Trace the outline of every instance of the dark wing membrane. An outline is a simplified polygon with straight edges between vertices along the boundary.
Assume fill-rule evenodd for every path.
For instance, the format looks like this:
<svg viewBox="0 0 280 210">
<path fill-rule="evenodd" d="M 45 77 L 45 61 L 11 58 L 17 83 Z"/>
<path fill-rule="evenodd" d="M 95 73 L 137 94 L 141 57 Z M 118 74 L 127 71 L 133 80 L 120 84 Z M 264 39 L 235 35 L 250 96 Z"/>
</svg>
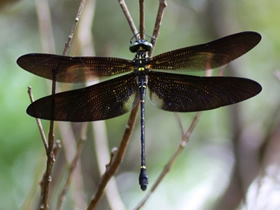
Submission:
<svg viewBox="0 0 280 210">
<path fill-rule="evenodd" d="M 65 121 L 80 122 L 89 121 L 104 120 L 110 118 L 116 117 L 125 113 L 134 108 L 139 100 L 136 81 L 132 72 L 131 74 L 126 75 L 85 88 L 60 93 L 42 98 L 32 103 L 27 109 L 28 114 L 34 117 L 50 120 Z"/>
<path fill-rule="evenodd" d="M 241 32 L 243 33 L 238 33 L 207 43 L 179 49 L 161 54 L 151 58 L 150 62 L 148 67 L 152 69 L 161 69 L 174 70 L 178 69 L 199 70 L 205 70 L 214 68 L 222 66 L 239 57 L 247 52 L 257 45 L 260 41 L 261 37 L 258 33 L 254 32 Z"/>
<path fill-rule="evenodd" d="M 80 82 L 93 80 L 105 76 L 110 76 L 126 72 L 133 70 L 132 61 L 124 59 L 108 57 L 76 57 L 64 56 L 52 54 L 27 54 L 18 58 L 17 63 L 20 67 L 36 75 L 49 79 L 53 80 L 53 72 L 55 75 L 56 81 L 61 82 Z"/>
<path fill-rule="evenodd" d="M 262 89 L 260 85 L 256 82 L 248 79 L 232 77 L 200 77 L 184 75 L 156 72 L 149 72 L 148 85 L 151 103 L 156 106 L 166 111 L 179 112 L 187 112 L 208 110 L 236 103 L 252 97 L 258 94 Z"/>
</svg>

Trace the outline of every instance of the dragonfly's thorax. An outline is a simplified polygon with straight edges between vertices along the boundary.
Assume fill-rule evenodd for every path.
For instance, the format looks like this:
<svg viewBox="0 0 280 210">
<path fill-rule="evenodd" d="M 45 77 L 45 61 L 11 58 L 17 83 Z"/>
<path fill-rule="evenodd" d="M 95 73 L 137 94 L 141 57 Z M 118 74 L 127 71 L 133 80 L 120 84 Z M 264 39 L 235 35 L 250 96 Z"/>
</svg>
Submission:
<svg viewBox="0 0 280 210">
<path fill-rule="evenodd" d="M 148 42 L 149 41 L 142 39 L 138 39 L 140 40 L 136 40 L 135 42 L 131 44 L 130 48 L 129 48 L 131 52 L 136 53 L 135 56 L 134 60 L 133 58 L 134 71 L 136 75 L 137 76 L 142 75 L 146 75 L 148 70 L 149 70 L 147 67 L 149 59 L 148 55 L 147 53 L 151 51 L 153 48 L 153 47 L 152 43 Z"/>
<path fill-rule="evenodd" d="M 149 70 L 149 68 L 147 68 L 147 63 L 149 60 L 148 56 L 146 51 L 138 50 L 133 61 L 134 65 L 135 66 L 134 71 L 136 78 L 137 83 L 140 91 L 140 102 L 141 100 L 144 104 L 145 92 L 145 88 L 146 90 L 148 80 L 147 79 L 147 74 Z"/>
<path fill-rule="evenodd" d="M 143 50 L 142 51 L 141 49 L 137 51 L 134 60 L 133 58 L 134 71 L 136 75 L 136 76 L 141 75 L 146 75 L 148 70 L 149 70 L 147 66 L 149 61 L 149 58 L 147 54 L 147 51 Z"/>
</svg>

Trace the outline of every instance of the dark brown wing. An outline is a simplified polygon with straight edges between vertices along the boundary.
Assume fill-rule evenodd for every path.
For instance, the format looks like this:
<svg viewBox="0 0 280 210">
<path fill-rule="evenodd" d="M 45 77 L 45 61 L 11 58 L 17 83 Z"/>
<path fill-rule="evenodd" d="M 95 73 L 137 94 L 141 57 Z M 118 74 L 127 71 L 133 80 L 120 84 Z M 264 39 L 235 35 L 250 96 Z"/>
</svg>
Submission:
<svg viewBox="0 0 280 210">
<path fill-rule="evenodd" d="M 248 79 L 232 77 L 200 77 L 184 75 L 156 72 L 151 71 L 148 76 L 149 81 L 148 85 L 151 103 L 157 107 L 167 111 L 178 112 L 187 112 L 207 110 L 240 102 L 256 95 L 262 90 L 261 86 L 256 82 Z"/>
<path fill-rule="evenodd" d="M 119 116 L 127 112 L 133 108 L 139 100 L 136 81 L 133 73 L 123 76 L 88 87 L 80 89 L 60 93 L 42 98 L 34 102 L 28 107 L 27 112 L 30 115 L 34 117 L 50 120 L 80 122 L 102 120 Z"/>
<path fill-rule="evenodd" d="M 49 79 L 53 79 L 53 73 L 55 73 L 56 81 L 61 82 L 80 82 L 93 80 L 105 76 L 110 76 L 126 72 L 133 70 L 132 61 L 124 59 L 108 57 L 76 57 L 64 56 L 52 54 L 27 54 L 18 58 L 17 63 L 20 67 L 36 75 Z"/>
<path fill-rule="evenodd" d="M 205 70 L 214 68 L 222 66 L 239 57 L 247 52 L 257 45 L 260 41 L 261 37 L 258 33 L 254 32 L 241 32 L 243 33 L 238 33 L 207 43 L 179 49 L 161 54 L 151 58 L 150 62 L 148 66 L 151 69 L 158 69 L 175 70 L 179 69 L 198 70 Z"/>
</svg>

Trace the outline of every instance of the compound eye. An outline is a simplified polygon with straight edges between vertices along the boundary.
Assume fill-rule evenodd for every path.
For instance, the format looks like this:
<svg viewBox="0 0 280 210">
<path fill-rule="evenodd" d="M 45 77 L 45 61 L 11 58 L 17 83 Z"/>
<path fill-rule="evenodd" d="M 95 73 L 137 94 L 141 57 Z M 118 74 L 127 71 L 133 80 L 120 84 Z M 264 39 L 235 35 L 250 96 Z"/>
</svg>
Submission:
<svg viewBox="0 0 280 210">
<path fill-rule="evenodd" d="M 133 53 L 134 53 L 139 49 L 139 45 L 136 41 L 135 43 L 131 44 L 129 48 L 129 50 Z"/>
</svg>

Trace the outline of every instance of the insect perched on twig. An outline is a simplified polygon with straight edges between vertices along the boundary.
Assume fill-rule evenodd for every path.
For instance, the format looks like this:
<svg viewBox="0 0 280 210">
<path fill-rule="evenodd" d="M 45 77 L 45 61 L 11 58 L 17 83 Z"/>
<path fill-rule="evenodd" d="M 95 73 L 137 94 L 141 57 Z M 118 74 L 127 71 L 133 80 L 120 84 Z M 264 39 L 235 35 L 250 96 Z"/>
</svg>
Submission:
<svg viewBox="0 0 280 210">
<path fill-rule="evenodd" d="M 42 98 L 32 103 L 27 109 L 27 113 L 33 117 L 51 120 L 78 122 L 104 120 L 122 115 L 135 107 L 140 101 L 141 109 L 141 168 L 139 182 L 142 190 L 146 189 L 148 182 L 145 163 L 145 136 L 144 132 L 145 118 L 144 119 L 146 91 L 148 89 L 151 103 L 161 109 L 173 112 L 188 112 L 208 110 L 236 103 L 257 95 L 262 89 L 258 83 L 249 79 L 233 77 L 202 77 L 178 74 L 178 70 L 184 71 L 191 70 L 206 70 L 222 66 L 244 54 L 257 45 L 262 37 L 257 32 L 241 32 L 207 43 L 170 51 L 153 57 L 148 57 L 148 52 L 153 49 L 153 44 L 143 39 L 137 40 L 130 47 L 130 51 L 135 53 L 134 60 L 108 57 L 74 57 L 49 54 L 27 54 L 20 57 L 17 61 L 18 65 L 24 69 L 39 76 L 59 82 L 82 82 L 119 74 L 123 75 L 85 88 L 59 93 Z"/>
</svg>

